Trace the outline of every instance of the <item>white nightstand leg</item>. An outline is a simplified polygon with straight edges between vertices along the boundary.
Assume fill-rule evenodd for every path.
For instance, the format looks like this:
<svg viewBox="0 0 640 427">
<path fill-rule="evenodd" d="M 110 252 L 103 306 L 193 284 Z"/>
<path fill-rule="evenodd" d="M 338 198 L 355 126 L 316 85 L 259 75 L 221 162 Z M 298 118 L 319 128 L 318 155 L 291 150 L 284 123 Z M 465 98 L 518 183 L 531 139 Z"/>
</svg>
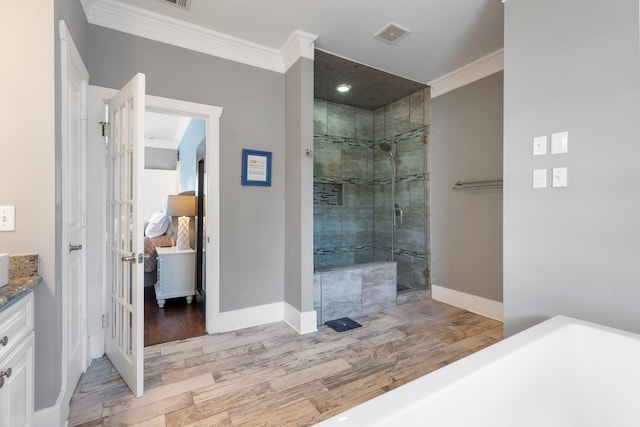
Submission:
<svg viewBox="0 0 640 427">
<path fill-rule="evenodd" d="M 193 300 L 193 296 L 187 296 L 186 299 L 187 303 L 190 304 L 191 304 Z"/>
<path fill-rule="evenodd" d="M 163 308 L 165 304 L 166 300 L 164 299 L 159 299 L 158 298 L 157 303 L 159 307 L 159 308 Z"/>
</svg>

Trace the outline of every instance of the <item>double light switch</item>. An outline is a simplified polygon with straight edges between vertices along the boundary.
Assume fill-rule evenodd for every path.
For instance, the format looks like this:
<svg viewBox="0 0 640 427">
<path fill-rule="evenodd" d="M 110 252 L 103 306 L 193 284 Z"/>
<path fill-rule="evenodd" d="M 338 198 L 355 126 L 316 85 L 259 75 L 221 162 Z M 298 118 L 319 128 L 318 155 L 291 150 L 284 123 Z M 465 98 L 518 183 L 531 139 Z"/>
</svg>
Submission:
<svg viewBox="0 0 640 427">
<path fill-rule="evenodd" d="M 568 153 L 568 132 L 565 131 L 551 134 L 551 143 L 550 151 L 551 155 L 563 154 Z M 557 188 L 567 187 L 567 183 L 568 167 L 552 168 L 552 178 L 551 183 L 552 187 Z M 548 139 L 546 135 L 533 138 L 533 156 L 543 156 L 548 154 Z M 534 189 L 547 188 L 547 169 L 534 169 L 532 177 L 533 185 Z"/>
</svg>

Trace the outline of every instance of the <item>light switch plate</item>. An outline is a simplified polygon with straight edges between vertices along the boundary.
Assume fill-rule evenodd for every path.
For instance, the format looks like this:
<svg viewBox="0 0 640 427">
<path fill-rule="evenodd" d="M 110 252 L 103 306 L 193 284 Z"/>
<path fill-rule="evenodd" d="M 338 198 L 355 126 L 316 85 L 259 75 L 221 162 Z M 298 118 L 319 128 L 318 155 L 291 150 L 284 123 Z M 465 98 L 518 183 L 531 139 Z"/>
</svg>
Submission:
<svg viewBox="0 0 640 427">
<path fill-rule="evenodd" d="M 0 231 L 15 231 L 15 206 L 0 206 Z"/>
<path fill-rule="evenodd" d="M 533 156 L 547 155 L 547 136 L 539 136 L 533 138 Z"/>
<path fill-rule="evenodd" d="M 568 153 L 568 132 L 564 132 L 554 133 L 551 136 L 551 155 Z"/>
<path fill-rule="evenodd" d="M 545 188 L 547 187 L 547 170 L 545 169 L 536 169 L 538 170 L 533 170 L 533 187 L 534 189 Z"/>
<path fill-rule="evenodd" d="M 560 188 L 567 187 L 567 177 L 568 169 L 566 166 L 561 168 L 553 168 L 552 173 L 552 187 L 556 188 Z"/>
</svg>

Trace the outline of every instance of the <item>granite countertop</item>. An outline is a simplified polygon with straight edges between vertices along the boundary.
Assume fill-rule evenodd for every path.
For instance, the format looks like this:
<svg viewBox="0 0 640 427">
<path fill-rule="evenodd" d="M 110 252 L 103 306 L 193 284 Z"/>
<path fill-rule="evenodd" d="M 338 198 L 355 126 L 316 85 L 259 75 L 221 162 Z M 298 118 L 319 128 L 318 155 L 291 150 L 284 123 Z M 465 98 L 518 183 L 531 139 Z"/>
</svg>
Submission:
<svg viewBox="0 0 640 427">
<path fill-rule="evenodd" d="M 18 255 L 10 257 L 9 274 L 9 279 L 8 284 L 0 288 L 0 312 L 7 306 L 18 300 L 30 291 L 42 281 L 42 277 L 38 274 L 38 255 L 28 254 L 30 255 Z"/>
</svg>

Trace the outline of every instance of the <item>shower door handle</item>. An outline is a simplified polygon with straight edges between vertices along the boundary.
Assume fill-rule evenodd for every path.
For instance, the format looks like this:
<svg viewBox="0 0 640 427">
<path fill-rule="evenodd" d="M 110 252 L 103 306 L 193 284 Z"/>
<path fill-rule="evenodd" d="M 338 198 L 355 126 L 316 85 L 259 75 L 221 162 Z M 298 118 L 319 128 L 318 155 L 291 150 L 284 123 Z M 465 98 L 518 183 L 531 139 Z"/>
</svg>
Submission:
<svg viewBox="0 0 640 427">
<path fill-rule="evenodd" d="M 398 204 L 395 204 L 394 213 L 394 226 L 397 227 L 401 227 L 403 224 L 403 211 L 399 206 Z M 398 221 L 398 216 L 399 218 L 399 224 Z"/>
</svg>

